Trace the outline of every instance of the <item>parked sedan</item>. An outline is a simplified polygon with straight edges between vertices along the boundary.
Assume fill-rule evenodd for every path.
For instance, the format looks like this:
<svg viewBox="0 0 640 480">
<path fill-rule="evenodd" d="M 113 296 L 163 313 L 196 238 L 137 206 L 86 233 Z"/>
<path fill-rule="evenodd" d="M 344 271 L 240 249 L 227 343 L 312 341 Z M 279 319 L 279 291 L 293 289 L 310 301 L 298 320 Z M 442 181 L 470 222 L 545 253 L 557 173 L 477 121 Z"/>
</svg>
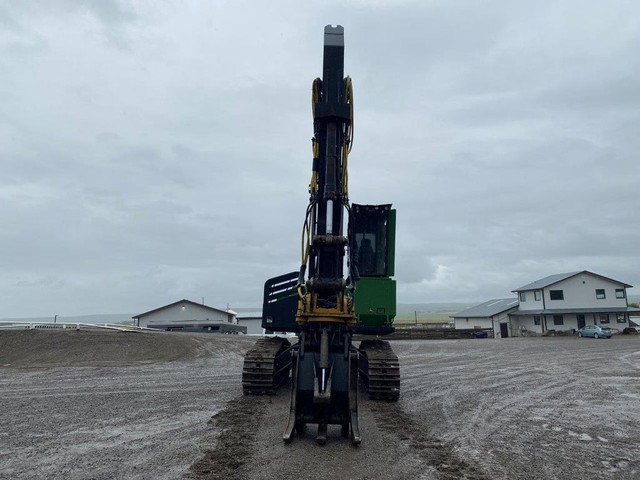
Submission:
<svg viewBox="0 0 640 480">
<path fill-rule="evenodd" d="M 584 337 L 605 338 L 611 338 L 613 334 L 612 330 L 608 327 L 604 327 L 597 325 L 588 325 L 579 329 L 577 333 L 579 337 Z"/>
</svg>

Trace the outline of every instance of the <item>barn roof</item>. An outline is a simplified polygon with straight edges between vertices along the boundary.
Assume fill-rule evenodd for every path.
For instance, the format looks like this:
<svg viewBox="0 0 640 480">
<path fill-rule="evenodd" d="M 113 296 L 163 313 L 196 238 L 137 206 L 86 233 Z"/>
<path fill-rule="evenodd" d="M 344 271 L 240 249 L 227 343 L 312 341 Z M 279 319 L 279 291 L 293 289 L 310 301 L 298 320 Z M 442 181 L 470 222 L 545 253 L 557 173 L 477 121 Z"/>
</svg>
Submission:
<svg viewBox="0 0 640 480">
<path fill-rule="evenodd" d="M 203 304 L 194 302 L 186 299 L 183 299 L 176 302 L 142 313 L 132 317 L 134 319 L 138 319 L 142 317 L 174 306 L 178 304 L 188 304 L 193 305 L 213 311 L 219 313 L 224 313 L 232 316 L 235 313 L 231 311 L 227 311 L 208 306 Z"/>
<path fill-rule="evenodd" d="M 450 316 L 453 318 L 469 318 L 473 317 L 475 318 L 490 317 L 506 311 L 510 309 L 518 307 L 518 299 L 511 297 L 513 298 L 499 299 L 494 299 L 467 309 Z"/>
<path fill-rule="evenodd" d="M 633 287 L 631 285 L 585 270 L 581 271 L 558 274 L 548 276 L 513 290 L 511 292 L 516 292 L 540 289 L 581 274 L 587 274 L 617 283 L 628 288 Z"/>
</svg>

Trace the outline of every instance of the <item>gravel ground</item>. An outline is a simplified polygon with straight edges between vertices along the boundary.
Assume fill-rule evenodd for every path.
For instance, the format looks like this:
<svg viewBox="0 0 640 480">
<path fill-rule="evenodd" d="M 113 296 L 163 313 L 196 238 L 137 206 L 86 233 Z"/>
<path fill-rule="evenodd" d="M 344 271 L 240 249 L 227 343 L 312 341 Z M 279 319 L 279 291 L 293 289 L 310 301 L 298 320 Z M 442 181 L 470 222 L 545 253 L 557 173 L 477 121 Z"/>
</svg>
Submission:
<svg viewBox="0 0 640 480">
<path fill-rule="evenodd" d="M 406 343 L 397 344 L 403 367 L 403 409 L 424 427 L 452 445 L 461 457 L 471 461 L 492 478 L 517 479 L 635 479 L 640 478 L 640 338 L 636 336 L 617 336 L 610 340 L 580 339 L 576 337 L 473 341 Z"/>
<path fill-rule="evenodd" d="M 285 446 L 281 439 L 288 412 L 288 392 L 285 388 L 274 397 L 241 397 L 242 354 L 254 341 L 244 336 L 102 333 L 97 336 L 67 332 L 0 332 L 0 364 L 12 364 L 0 369 L 0 478 L 23 479 L 31 478 L 250 479 L 285 478 L 424 479 L 631 479 L 640 478 L 640 337 L 617 336 L 610 340 L 567 338 L 534 338 L 491 340 L 398 341 L 391 343 L 401 360 L 402 392 L 399 403 L 370 402 L 363 393 L 360 399 L 360 425 L 363 442 L 357 449 L 340 436 L 340 428 L 330 428 L 327 446 L 316 446 L 313 431 Z"/>
<path fill-rule="evenodd" d="M 227 335 L 152 334 L 84 331 L 74 332 L 28 331 L 16 332 L 0 331 L 0 365 L 10 363 L 10 367 L 0 368 L 0 479 L 150 479 L 177 479 L 215 440 L 215 434 L 207 423 L 212 414 L 221 409 L 240 392 L 239 382 L 243 353 L 255 340 Z"/>
</svg>

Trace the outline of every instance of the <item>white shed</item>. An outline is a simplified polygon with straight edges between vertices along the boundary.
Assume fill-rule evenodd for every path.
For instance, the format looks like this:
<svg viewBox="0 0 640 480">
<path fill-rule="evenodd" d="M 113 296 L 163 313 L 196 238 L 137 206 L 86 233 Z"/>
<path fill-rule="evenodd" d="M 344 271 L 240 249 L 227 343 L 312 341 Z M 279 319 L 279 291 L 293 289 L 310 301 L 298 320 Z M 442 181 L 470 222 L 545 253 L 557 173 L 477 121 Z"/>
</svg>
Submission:
<svg viewBox="0 0 640 480">
<path fill-rule="evenodd" d="M 454 319 L 455 329 L 492 329 L 495 338 L 507 337 L 512 335 L 509 320 L 509 314 L 515 311 L 518 306 L 517 298 L 493 299 L 450 316 Z"/>
<path fill-rule="evenodd" d="M 240 329 L 234 324 L 236 319 L 234 312 L 219 309 L 185 299 L 160 307 L 132 317 L 140 327 L 158 328 L 170 330 L 199 331 L 211 331 L 228 332 L 237 330 L 245 332 L 244 328 Z"/>
</svg>

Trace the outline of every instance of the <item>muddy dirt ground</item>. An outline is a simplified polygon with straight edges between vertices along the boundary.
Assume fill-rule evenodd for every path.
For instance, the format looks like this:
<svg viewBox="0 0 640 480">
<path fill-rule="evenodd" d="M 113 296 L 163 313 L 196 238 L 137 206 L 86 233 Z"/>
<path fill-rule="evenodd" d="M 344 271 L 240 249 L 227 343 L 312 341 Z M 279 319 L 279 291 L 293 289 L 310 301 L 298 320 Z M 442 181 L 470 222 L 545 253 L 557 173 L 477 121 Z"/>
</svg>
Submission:
<svg viewBox="0 0 640 480">
<path fill-rule="evenodd" d="M 363 393 L 360 399 L 360 426 L 363 442 L 357 449 L 340 437 L 340 428 L 330 428 L 327 446 L 316 446 L 312 427 L 308 427 L 308 434 L 285 446 L 280 438 L 288 415 L 288 392 L 284 388 L 274 397 L 242 397 L 240 384 L 242 355 L 254 340 L 246 336 L 91 332 L 0 332 L 0 479 L 61 478 L 208 479 L 327 478 L 384 479 L 640 479 L 640 337 L 617 336 L 610 340 L 579 339 L 570 337 L 487 340 L 398 341 L 391 343 L 401 359 L 402 399 L 396 404 L 370 402 Z"/>
</svg>

